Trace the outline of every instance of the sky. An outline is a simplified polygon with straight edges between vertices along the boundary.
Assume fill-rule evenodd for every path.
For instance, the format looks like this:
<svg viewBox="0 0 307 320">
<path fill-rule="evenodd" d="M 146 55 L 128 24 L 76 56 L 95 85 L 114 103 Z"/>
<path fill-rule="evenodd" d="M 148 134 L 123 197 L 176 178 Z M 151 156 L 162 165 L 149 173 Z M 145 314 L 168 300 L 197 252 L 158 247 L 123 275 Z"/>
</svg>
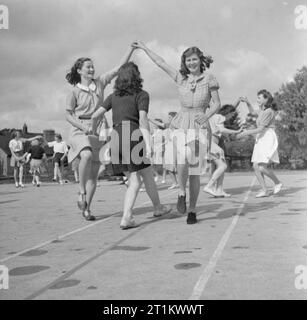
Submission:
<svg viewBox="0 0 307 320">
<path fill-rule="evenodd" d="M 66 73 L 78 57 L 86 56 L 93 59 L 97 75 L 106 72 L 117 65 L 133 40 L 141 40 L 162 57 L 177 70 L 180 66 L 180 58 L 183 51 L 190 46 L 197 46 L 206 54 L 210 54 L 214 61 L 209 71 L 215 75 L 220 85 L 219 92 L 222 104 L 232 103 L 240 96 L 247 96 L 253 104 L 256 100 L 256 94 L 259 89 L 265 88 L 274 93 L 280 88 L 282 84 L 291 80 L 298 69 L 307 64 L 307 30 L 295 28 L 295 8 L 299 5 L 307 6 L 307 0 L 148 0 L 0 0 L 0 4 L 9 7 L 9 30 L 0 29 L 0 128 L 20 128 L 26 122 L 30 132 L 39 132 L 45 129 L 53 129 L 67 137 L 70 126 L 65 119 L 65 97 L 72 88 L 65 80 Z M 154 65 L 142 51 L 136 51 L 131 59 L 138 64 L 144 81 L 144 89 L 150 93 L 150 117 L 166 120 L 168 111 L 178 111 L 180 107 L 175 85 L 165 73 Z M 105 91 L 106 96 L 112 92 L 113 82 Z M 240 111 L 244 113 L 245 108 L 242 104 Z"/>
</svg>

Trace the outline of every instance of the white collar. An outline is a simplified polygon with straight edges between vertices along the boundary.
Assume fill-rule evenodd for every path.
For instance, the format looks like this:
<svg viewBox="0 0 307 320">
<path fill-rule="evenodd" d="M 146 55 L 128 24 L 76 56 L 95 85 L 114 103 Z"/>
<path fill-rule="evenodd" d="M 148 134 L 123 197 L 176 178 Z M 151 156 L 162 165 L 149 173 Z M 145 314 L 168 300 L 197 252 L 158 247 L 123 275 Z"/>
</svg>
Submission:
<svg viewBox="0 0 307 320">
<path fill-rule="evenodd" d="M 94 81 L 92 81 L 89 86 L 82 85 L 81 83 L 77 83 L 77 87 L 83 90 L 88 92 L 91 91 L 95 91 L 96 89 L 96 85 Z"/>
</svg>

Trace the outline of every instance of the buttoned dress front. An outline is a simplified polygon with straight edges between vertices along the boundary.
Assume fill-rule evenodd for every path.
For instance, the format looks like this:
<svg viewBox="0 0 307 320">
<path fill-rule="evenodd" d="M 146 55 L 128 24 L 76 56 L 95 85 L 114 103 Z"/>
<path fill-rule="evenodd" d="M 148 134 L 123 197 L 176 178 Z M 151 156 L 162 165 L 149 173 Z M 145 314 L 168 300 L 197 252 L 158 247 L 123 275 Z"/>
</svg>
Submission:
<svg viewBox="0 0 307 320">
<path fill-rule="evenodd" d="M 181 104 L 181 109 L 171 122 L 170 127 L 173 131 L 173 135 L 176 140 L 175 145 L 177 156 L 177 164 L 184 164 L 187 158 L 189 165 L 189 175 L 199 175 L 205 171 L 206 163 L 205 159 L 207 159 L 210 152 L 211 144 L 211 131 L 209 122 L 202 125 L 199 125 L 197 121 L 197 117 L 206 113 L 211 99 L 211 92 L 219 89 L 219 85 L 216 79 L 212 74 L 204 73 L 195 78 L 190 75 L 185 78 L 178 72 L 175 79 L 179 95 L 179 99 Z"/>
<path fill-rule="evenodd" d="M 68 96 L 66 109 L 72 113 L 84 126 L 90 128 L 91 126 L 91 116 L 102 105 L 104 98 L 104 89 L 116 75 L 116 71 L 112 71 L 96 79 L 87 87 L 78 83 L 73 89 L 69 96 Z M 96 135 L 88 135 L 83 131 L 73 126 L 70 131 L 70 135 L 68 141 L 67 141 L 70 147 L 68 154 L 68 161 L 71 162 L 78 157 L 81 151 L 86 148 L 92 149 L 92 161 L 99 162 L 99 151 L 106 142 L 104 137 L 99 136 L 104 130 L 103 125 L 108 123 L 103 119 L 101 119 L 98 125 Z"/>
</svg>

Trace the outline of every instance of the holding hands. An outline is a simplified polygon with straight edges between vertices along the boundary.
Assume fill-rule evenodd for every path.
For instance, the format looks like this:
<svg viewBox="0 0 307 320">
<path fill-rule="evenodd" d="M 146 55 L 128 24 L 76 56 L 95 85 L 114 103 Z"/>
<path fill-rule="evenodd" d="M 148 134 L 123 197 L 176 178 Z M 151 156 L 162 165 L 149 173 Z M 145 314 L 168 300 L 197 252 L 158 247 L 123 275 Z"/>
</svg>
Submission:
<svg viewBox="0 0 307 320">
<path fill-rule="evenodd" d="M 134 41 L 132 44 L 132 47 L 136 49 L 140 49 L 145 50 L 146 48 L 145 44 L 141 41 L 137 40 L 138 41 Z"/>
</svg>

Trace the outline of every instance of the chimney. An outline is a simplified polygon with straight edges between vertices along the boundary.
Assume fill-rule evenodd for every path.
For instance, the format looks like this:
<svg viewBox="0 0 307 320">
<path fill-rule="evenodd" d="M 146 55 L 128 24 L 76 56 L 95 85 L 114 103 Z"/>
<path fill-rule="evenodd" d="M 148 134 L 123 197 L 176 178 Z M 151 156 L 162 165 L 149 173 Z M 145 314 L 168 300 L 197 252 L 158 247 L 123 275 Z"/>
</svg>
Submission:
<svg viewBox="0 0 307 320">
<path fill-rule="evenodd" d="M 22 133 L 25 134 L 29 133 L 28 132 L 28 129 L 26 124 L 25 122 L 22 129 Z"/>
</svg>

